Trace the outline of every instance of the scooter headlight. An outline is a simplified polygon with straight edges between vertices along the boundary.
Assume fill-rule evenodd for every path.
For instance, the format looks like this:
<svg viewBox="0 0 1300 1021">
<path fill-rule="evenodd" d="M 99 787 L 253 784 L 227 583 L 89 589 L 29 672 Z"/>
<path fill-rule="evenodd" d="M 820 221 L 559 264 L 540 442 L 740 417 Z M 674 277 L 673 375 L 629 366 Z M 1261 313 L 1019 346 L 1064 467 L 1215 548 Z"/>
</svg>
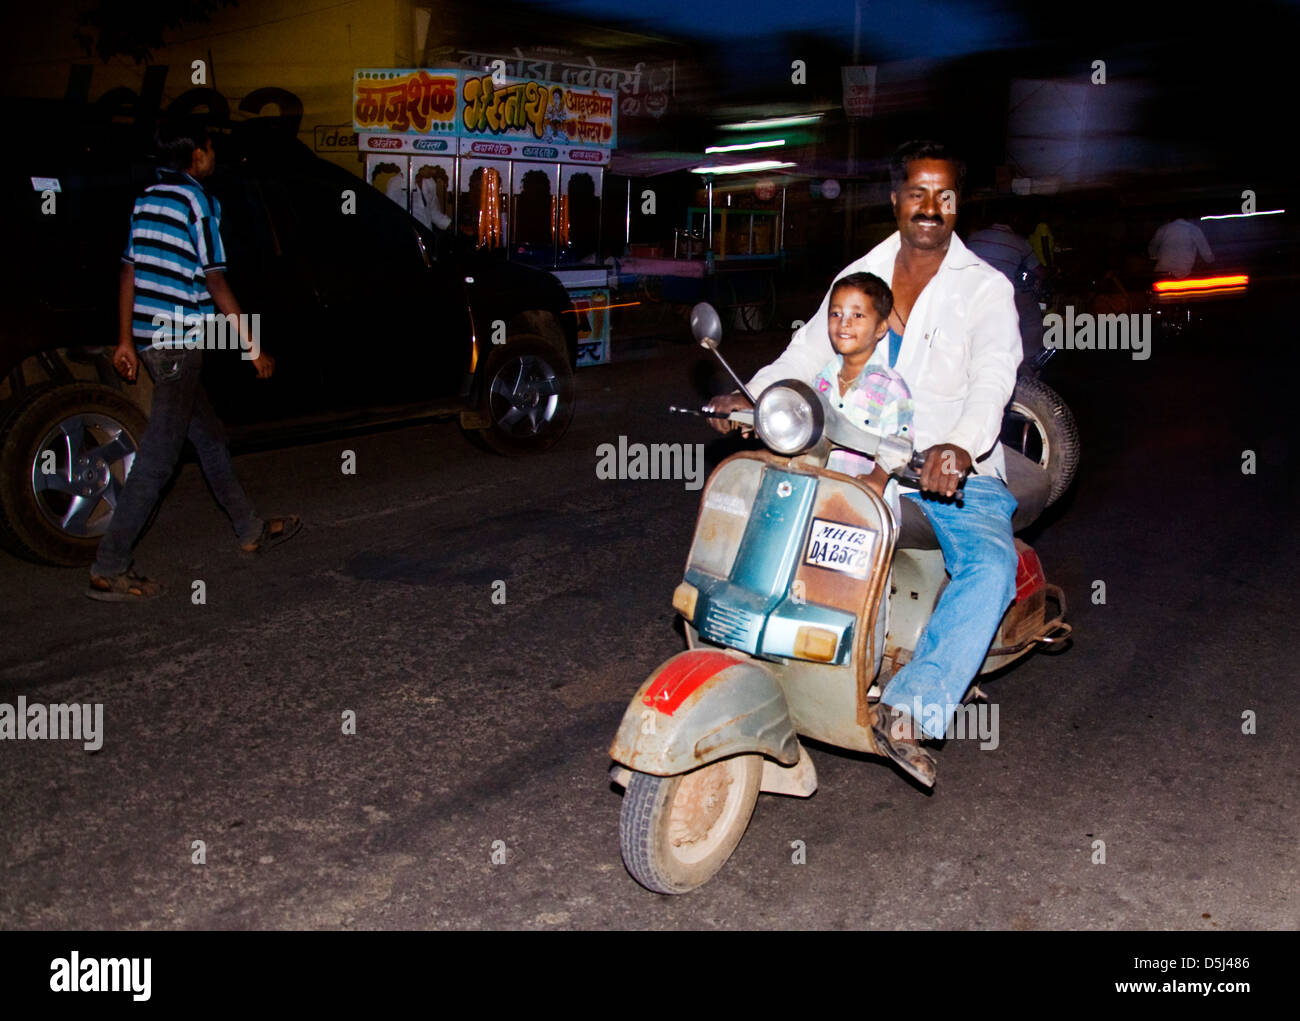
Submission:
<svg viewBox="0 0 1300 1021">
<path fill-rule="evenodd" d="M 783 456 L 793 456 L 815 445 L 821 437 L 824 425 L 824 409 L 815 391 L 805 383 L 797 380 L 784 380 L 769 386 L 759 397 L 755 411 L 755 426 L 760 438 L 770 448 Z"/>
</svg>

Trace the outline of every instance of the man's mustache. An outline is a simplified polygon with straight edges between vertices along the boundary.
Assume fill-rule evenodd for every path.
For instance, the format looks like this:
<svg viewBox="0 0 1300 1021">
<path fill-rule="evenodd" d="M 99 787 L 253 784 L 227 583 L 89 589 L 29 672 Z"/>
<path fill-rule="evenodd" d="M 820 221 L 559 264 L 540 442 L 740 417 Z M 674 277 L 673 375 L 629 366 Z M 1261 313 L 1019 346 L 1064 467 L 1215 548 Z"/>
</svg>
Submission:
<svg viewBox="0 0 1300 1021">
<path fill-rule="evenodd" d="M 942 225 L 944 220 L 940 217 L 929 217 L 921 215 L 917 215 L 913 217 L 913 222 L 918 222 L 933 223 L 937 225 Z"/>
</svg>

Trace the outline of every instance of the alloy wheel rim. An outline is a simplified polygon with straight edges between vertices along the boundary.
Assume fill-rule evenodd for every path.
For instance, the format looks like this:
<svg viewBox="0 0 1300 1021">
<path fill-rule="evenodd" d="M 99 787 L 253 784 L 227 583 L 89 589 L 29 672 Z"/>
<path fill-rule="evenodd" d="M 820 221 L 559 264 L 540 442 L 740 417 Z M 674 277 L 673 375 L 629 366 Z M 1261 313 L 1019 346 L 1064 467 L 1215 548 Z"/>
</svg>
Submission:
<svg viewBox="0 0 1300 1021">
<path fill-rule="evenodd" d="M 542 358 L 530 355 L 522 355 L 504 364 L 493 378 L 490 389 L 490 400 L 493 420 L 501 430 L 512 436 L 532 436 L 543 432 L 557 416 L 560 404 L 560 382 L 554 369 Z"/>
<path fill-rule="evenodd" d="M 80 538 L 97 537 L 105 532 L 138 450 L 137 444 L 122 423 L 108 415 L 84 413 L 67 417 L 47 432 L 38 445 L 31 466 L 30 484 L 34 502 L 47 522 L 65 534 Z"/>
</svg>

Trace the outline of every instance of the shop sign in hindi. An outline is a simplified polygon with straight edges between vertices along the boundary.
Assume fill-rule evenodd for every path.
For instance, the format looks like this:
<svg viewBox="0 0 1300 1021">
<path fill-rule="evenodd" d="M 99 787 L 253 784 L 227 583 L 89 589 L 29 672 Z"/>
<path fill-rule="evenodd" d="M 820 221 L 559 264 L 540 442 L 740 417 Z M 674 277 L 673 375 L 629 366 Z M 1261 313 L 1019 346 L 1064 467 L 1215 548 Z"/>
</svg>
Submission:
<svg viewBox="0 0 1300 1021">
<path fill-rule="evenodd" d="M 429 136 L 456 134 L 459 72 L 434 70 L 359 69 L 354 74 L 353 124 L 358 133 L 405 134 Z"/>
<path fill-rule="evenodd" d="M 846 117 L 870 118 L 873 113 L 876 90 L 877 67 L 873 65 L 868 66 L 842 66 L 843 105 Z"/>
<path fill-rule="evenodd" d="M 462 153 L 482 153 L 490 149 L 496 154 L 525 158 L 555 158 L 541 155 L 542 148 L 571 151 L 571 147 L 594 150 L 610 150 L 616 145 L 614 93 L 531 80 L 496 80 L 490 75 L 462 71 L 460 138 Z M 579 161 L 604 162 L 595 152 Z"/>
<path fill-rule="evenodd" d="M 616 143 L 616 95 L 613 91 L 568 84 L 552 84 L 529 79 L 509 79 L 462 69 L 362 69 L 354 73 L 354 123 L 363 151 L 422 152 L 457 152 L 475 156 L 605 164 Z"/>
</svg>

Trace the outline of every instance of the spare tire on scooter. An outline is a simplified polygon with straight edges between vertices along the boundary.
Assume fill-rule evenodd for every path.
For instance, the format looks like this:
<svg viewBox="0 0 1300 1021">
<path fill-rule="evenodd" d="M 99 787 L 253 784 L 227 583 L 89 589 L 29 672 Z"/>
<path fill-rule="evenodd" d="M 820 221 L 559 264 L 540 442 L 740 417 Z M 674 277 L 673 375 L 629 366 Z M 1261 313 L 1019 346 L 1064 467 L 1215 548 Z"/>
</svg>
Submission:
<svg viewBox="0 0 1300 1021">
<path fill-rule="evenodd" d="M 1046 505 L 1052 504 L 1070 487 L 1078 467 L 1081 446 L 1077 423 L 1072 413 L 1059 394 L 1037 377 L 1021 374 L 1005 413 L 1001 438 L 1004 446 L 1015 450 L 1047 470 L 1052 481 Z"/>
</svg>

